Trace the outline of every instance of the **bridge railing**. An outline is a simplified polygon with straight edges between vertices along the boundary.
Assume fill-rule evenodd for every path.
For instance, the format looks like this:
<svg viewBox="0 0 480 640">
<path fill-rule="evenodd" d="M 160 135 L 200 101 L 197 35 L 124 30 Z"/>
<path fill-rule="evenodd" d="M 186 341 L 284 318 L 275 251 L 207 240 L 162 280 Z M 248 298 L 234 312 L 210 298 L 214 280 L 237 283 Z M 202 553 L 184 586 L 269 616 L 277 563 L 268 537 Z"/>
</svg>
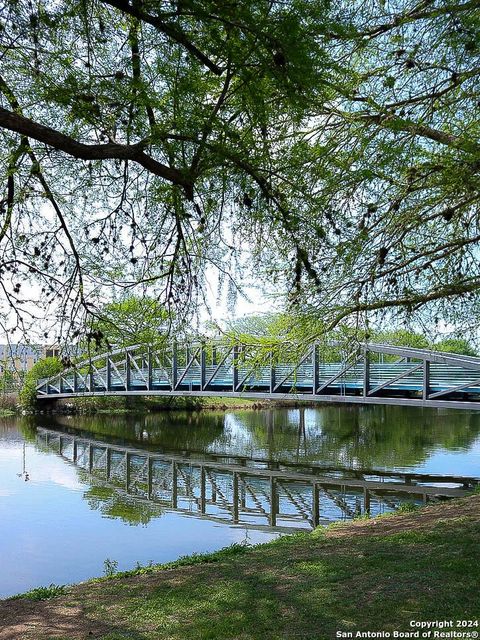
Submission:
<svg viewBox="0 0 480 640">
<path fill-rule="evenodd" d="M 322 399 L 337 398 L 351 398 L 368 402 L 379 402 L 386 399 L 422 400 L 424 404 L 437 405 L 445 401 L 474 404 L 480 400 L 480 358 L 381 344 L 354 345 L 350 354 L 345 354 L 336 362 L 324 357 L 323 346 L 316 342 L 300 353 L 292 349 L 292 355 L 288 356 L 288 350 L 260 345 L 196 342 L 185 344 L 172 343 L 161 348 L 138 345 L 98 355 L 39 383 L 37 390 L 39 398 L 108 393 L 126 394 L 139 393 L 183 394 L 187 393 L 232 394 L 261 394 L 272 397 L 276 394 L 306 396 Z"/>
</svg>

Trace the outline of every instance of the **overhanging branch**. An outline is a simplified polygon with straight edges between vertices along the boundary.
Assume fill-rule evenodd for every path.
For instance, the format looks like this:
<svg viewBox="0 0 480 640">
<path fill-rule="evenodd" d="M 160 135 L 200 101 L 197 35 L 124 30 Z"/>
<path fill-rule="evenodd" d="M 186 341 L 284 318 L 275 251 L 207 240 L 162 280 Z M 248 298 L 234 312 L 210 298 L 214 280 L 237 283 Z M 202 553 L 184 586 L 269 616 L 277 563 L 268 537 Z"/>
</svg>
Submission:
<svg viewBox="0 0 480 640">
<path fill-rule="evenodd" d="M 383 309 L 405 307 L 422 306 L 430 302 L 478 291 L 480 287 L 480 279 L 475 279 L 470 281 L 457 284 L 448 285 L 425 294 L 415 294 L 394 299 L 383 299 L 372 302 L 359 303 L 349 307 L 338 313 L 332 322 L 326 327 L 326 331 L 329 331 L 336 327 L 343 319 L 355 313 L 366 311 L 377 311 Z"/>
<path fill-rule="evenodd" d="M 8 110 L 0 107 L 0 127 L 34 139 L 78 159 L 89 160 L 104 160 L 113 159 L 134 161 L 152 173 L 174 184 L 184 188 L 189 198 L 193 198 L 193 183 L 185 174 L 177 169 L 169 167 L 149 156 L 143 150 L 145 143 L 141 142 L 134 145 L 124 145 L 116 143 L 98 144 L 89 144 L 81 143 L 73 138 L 54 129 L 40 124 L 30 119 Z"/>
</svg>

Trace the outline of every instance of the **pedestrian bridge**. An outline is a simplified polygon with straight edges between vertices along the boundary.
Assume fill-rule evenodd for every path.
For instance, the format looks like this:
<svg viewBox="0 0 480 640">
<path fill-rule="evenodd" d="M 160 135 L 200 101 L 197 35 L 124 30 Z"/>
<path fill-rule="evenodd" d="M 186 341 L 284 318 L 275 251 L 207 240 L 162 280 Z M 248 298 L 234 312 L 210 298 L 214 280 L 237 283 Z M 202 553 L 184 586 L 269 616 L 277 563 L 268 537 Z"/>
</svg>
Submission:
<svg viewBox="0 0 480 640">
<path fill-rule="evenodd" d="M 389 404 L 472 409 L 480 409 L 480 358 L 385 344 L 352 345 L 348 352 L 337 344 L 324 345 L 316 343 L 301 352 L 295 346 L 267 347 L 262 344 L 224 344 L 217 342 L 203 342 L 153 347 L 139 345 L 112 351 L 85 360 L 51 378 L 40 380 L 36 391 L 39 401 L 90 396 L 213 396 L 257 399 L 313 401 L 337 403 Z"/>
</svg>

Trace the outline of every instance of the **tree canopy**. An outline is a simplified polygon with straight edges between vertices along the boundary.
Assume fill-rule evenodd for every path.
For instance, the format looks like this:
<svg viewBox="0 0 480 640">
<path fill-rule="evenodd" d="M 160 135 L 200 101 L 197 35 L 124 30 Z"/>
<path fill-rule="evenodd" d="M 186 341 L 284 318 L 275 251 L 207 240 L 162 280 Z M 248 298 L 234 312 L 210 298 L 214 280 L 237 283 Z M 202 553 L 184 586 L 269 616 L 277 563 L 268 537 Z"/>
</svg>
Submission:
<svg viewBox="0 0 480 640">
<path fill-rule="evenodd" d="M 96 342 L 100 348 L 104 346 L 119 348 L 140 344 L 157 345 L 168 335 L 171 323 L 171 319 L 163 306 L 156 300 L 147 296 L 139 298 L 133 296 L 129 296 L 121 300 L 108 303 L 102 307 L 98 318 L 94 318 L 91 323 L 87 338 Z"/>
<path fill-rule="evenodd" d="M 0 213 L 0 262 L 2 295 L 23 321 L 28 314 L 29 283 L 38 281 L 41 303 L 53 305 L 65 326 L 73 327 L 88 314 L 98 314 L 101 301 L 114 286 L 138 293 L 144 289 L 184 318 L 203 296 L 206 269 L 214 267 L 232 287 L 253 274 L 279 289 L 298 310 L 321 318 L 325 331 L 347 318 L 358 323 L 370 314 L 390 309 L 467 322 L 478 304 L 480 273 L 478 264 L 480 143 L 479 138 L 480 0 L 252 0 L 241 2 L 206 0 L 37 0 L 5 0 L 0 15 L 0 163 L 3 174 Z"/>
</svg>

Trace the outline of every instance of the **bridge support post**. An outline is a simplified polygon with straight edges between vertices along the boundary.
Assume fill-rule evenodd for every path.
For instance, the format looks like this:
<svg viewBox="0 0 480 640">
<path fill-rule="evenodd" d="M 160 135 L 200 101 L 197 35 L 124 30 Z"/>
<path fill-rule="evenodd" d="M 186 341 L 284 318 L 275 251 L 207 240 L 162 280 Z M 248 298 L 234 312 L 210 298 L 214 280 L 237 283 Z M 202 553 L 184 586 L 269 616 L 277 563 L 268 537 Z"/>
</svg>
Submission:
<svg viewBox="0 0 480 640">
<path fill-rule="evenodd" d="M 364 349 L 364 357 L 363 380 L 363 396 L 366 397 L 368 396 L 370 388 L 370 364 L 369 353 L 368 349 Z"/>
<path fill-rule="evenodd" d="M 203 515 L 206 511 L 206 477 L 205 468 L 202 466 L 200 470 L 200 510 Z"/>
<path fill-rule="evenodd" d="M 232 391 L 235 392 L 238 390 L 238 361 L 239 349 L 238 345 L 234 345 L 233 350 L 233 363 L 232 386 Z"/>
<path fill-rule="evenodd" d="M 110 478 L 111 472 L 111 449 L 107 446 L 106 453 L 106 478 L 107 482 Z"/>
<path fill-rule="evenodd" d="M 370 492 L 365 486 L 364 491 L 364 512 L 368 514 L 370 514 Z"/>
<path fill-rule="evenodd" d="M 172 390 L 176 390 L 177 386 L 178 376 L 178 363 L 177 344 L 174 340 L 172 347 Z"/>
<path fill-rule="evenodd" d="M 273 394 L 275 391 L 275 386 L 276 382 L 274 358 L 273 349 L 270 353 L 270 394 Z"/>
<path fill-rule="evenodd" d="M 107 355 L 106 364 L 106 379 L 107 391 L 111 391 L 112 389 L 112 365 L 110 356 Z"/>
<path fill-rule="evenodd" d="M 233 484 L 232 493 L 232 514 L 234 523 L 238 523 L 239 517 L 238 503 L 239 499 L 239 494 L 238 490 L 239 486 L 238 477 L 238 472 L 233 472 L 232 480 Z"/>
<path fill-rule="evenodd" d="M 152 461 L 149 455 L 147 458 L 147 496 L 150 501 L 152 498 Z"/>
<path fill-rule="evenodd" d="M 89 472 L 91 475 L 93 468 L 93 448 L 92 444 L 89 444 Z"/>
<path fill-rule="evenodd" d="M 128 493 L 129 488 L 130 484 L 130 457 L 128 452 L 125 452 L 125 465 L 126 473 L 125 471 L 126 492 Z"/>
<path fill-rule="evenodd" d="M 172 508 L 177 508 L 177 474 L 178 476 L 177 467 L 177 463 L 174 461 L 172 461 L 171 473 L 172 475 L 172 481 L 171 502 Z"/>
<path fill-rule="evenodd" d="M 277 486 L 276 477 L 271 476 L 270 481 L 270 522 L 270 526 L 276 526 L 276 522 L 278 513 Z"/>
<path fill-rule="evenodd" d="M 74 368 L 73 375 L 74 384 L 73 382 L 74 389 L 74 393 L 77 393 L 78 391 L 78 377 L 77 370 L 78 369 Z"/>
<path fill-rule="evenodd" d="M 131 388 L 131 368 L 130 355 L 128 351 L 126 351 L 125 353 L 126 373 L 126 391 L 129 391 Z"/>
<path fill-rule="evenodd" d="M 200 358 L 200 390 L 204 392 L 206 385 L 206 346 L 204 342 L 201 343 Z"/>
<path fill-rule="evenodd" d="M 148 347 L 147 358 L 148 375 L 147 382 L 148 390 L 151 391 L 153 386 L 153 363 L 152 359 L 153 359 L 152 351 L 151 347 Z"/>
<path fill-rule="evenodd" d="M 422 396 L 425 401 L 428 399 L 430 391 L 430 361 L 424 359 L 423 368 L 423 375 Z"/>
<path fill-rule="evenodd" d="M 312 394 L 315 396 L 320 385 L 319 380 L 319 346 L 316 342 L 313 347 L 313 383 Z"/>
</svg>

